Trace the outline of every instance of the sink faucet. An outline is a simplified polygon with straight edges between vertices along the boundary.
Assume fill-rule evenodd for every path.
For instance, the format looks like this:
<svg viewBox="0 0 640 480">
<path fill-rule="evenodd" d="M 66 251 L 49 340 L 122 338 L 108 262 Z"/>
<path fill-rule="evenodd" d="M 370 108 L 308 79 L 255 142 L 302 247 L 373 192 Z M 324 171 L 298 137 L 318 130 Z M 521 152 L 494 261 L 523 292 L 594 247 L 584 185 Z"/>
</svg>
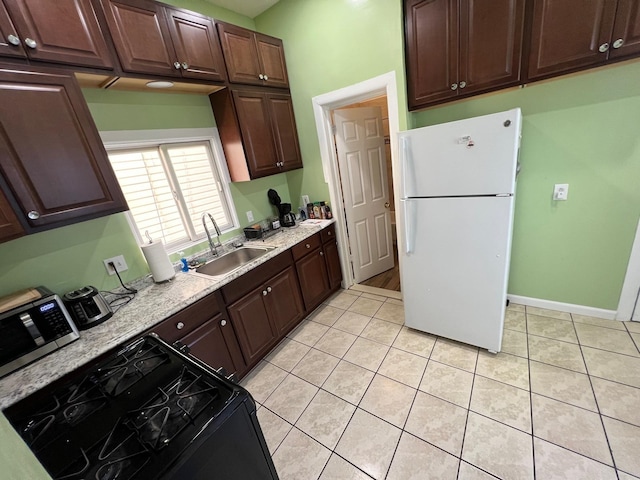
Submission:
<svg viewBox="0 0 640 480">
<path fill-rule="evenodd" d="M 221 233 L 217 224 L 215 220 L 211 214 L 206 211 L 202 216 L 202 221 L 205 232 L 207 236 L 210 249 L 213 256 L 218 256 L 217 248 L 222 246 L 220 239 Z M 216 234 L 216 243 L 213 242 L 211 235 L 207 227 L 206 222 L 207 217 L 210 219 L 214 227 Z"/>
</svg>

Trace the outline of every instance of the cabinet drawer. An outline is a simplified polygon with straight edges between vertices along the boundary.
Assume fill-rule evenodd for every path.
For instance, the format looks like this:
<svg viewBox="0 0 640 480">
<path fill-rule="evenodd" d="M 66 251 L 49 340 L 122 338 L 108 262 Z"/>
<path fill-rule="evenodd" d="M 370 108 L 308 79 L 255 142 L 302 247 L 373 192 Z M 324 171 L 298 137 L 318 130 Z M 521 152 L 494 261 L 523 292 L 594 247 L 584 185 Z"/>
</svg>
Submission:
<svg viewBox="0 0 640 480">
<path fill-rule="evenodd" d="M 332 240 L 336 240 L 335 225 L 336 224 L 331 224 L 320 232 L 323 244 L 328 242 Z"/>
<path fill-rule="evenodd" d="M 269 279 L 292 264 L 291 252 L 288 250 L 270 260 L 238 278 L 227 285 L 223 286 L 221 290 L 227 305 L 237 300 Z"/>
<path fill-rule="evenodd" d="M 168 343 L 172 343 L 191 332 L 208 320 L 223 311 L 220 291 L 216 291 L 173 315 L 159 324 L 151 330 L 157 334 Z"/>
<path fill-rule="evenodd" d="M 314 235 L 293 246 L 291 250 L 295 261 L 303 257 L 317 248 L 321 247 L 321 241 L 320 232 Z"/>
</svg>

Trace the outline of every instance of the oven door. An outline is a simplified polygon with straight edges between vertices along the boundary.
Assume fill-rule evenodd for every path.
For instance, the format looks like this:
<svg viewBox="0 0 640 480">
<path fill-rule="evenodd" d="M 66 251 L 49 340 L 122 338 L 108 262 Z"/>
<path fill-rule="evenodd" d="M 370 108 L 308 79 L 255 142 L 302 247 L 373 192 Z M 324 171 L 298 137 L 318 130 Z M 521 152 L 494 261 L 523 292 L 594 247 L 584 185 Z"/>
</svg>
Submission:
<svg viewBox="0 0 640 480">
<path fill-rule="evenodd" d="M 37 319 L 33 317 L 34 308 L 26 308 L 18 311 L 14 310 L 0 315 L 0 377 L 5 375 L 22 366 L 56 349 L 56 343 L 48 341 L 46 333 L 45 337 L 36 324 Z"/>
</svg>

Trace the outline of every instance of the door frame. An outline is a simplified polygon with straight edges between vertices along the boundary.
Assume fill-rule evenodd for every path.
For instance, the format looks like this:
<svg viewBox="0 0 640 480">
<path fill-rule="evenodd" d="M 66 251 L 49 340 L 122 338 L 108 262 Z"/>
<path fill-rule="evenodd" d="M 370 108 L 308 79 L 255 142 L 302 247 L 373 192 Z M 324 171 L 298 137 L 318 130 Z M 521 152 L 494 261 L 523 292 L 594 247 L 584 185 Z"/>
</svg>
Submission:
<svg viewBox="0 0 640 480">
<path fill-rule="evenodd" d="M 640 219 L 639 219 L 635 237 L 630 256 L 617 310 L 615 319 L 625 321 L 631 320 L 638 293 L 640 286 Z"/>
<path fill-rule="evenodd" d="M 331 118 L 331 111 L 352 104 L 372 99 L 379 96 L 386 95 L 389 120 L 389 129 L 391 148 L 391 160 L 394 191 L 399 192 L 399 178 L 397 137 L 399 130 L 398 100 L 395 70 L 376 77 L 337 90 L 313 97 L 312 101 L 325 181 L 328 185 L 333 214 L 337 224 L 336 230 L 339 249 L 343 254 L 340 260 L 343 279 L 342 286 L 348 288 L 355 284 L 350 255 L 345 254 L 349 251 L 349 244 L 346 232 L 346 220 L 344 212 L 344 204 L 341 193 L 339 169 L 333 134 Z M 398 228 L 399 196 L 394 195 L 394 205 L 396 213 L 396 227 L 399 243 L 401 240 L 401 228 Z"/>
</svg>

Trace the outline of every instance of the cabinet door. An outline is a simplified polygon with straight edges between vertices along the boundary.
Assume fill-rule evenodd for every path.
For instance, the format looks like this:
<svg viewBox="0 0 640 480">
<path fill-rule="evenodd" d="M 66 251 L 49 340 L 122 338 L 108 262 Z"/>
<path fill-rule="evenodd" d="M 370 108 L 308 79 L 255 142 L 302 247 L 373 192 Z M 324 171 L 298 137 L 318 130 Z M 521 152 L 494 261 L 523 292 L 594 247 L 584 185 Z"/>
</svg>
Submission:
<svg viewBox="0 0 640 480">
<path fill-rule="evenodd" d="M 0 124 L 4 133 L 0 136 L 0 168 L 29 225 L 36 227 L 57 226 L 120 211 L 126 210 L 126 204 L 87 106 L 74 77 L 66 74 L 44 73 L 32 70 L 0 70 L 0 104 L 4 106 L 0 111 Z"/>
<path fill-rule="evenodd" d="M 278 159 L 274 144 L 271 126 L 271 120 L 266 95 L 258 92 L 233 91 L 233 96 L 248 165 L 252 178 L 257 178 L 279 172 Z"/>
<path fill-rule="evenodd" d="M 330 285 L 323 249 L 316 249 L 300 260 L 296 262 L 296 268 L 306 311 L 310 311 L 318 305 L 327 295 L 330 289 Z"/>
<path fill-rule="evenodd" d="M 186 78 L 195 78 L 221 82 L 226 80 L 225 67 L 219 40 L 213 22 L 210 18 L 193 15 L 185 12 L 167 8 L 166 10 L 177 60 L 182 66 L 182 76 Z"/>
<path fill-rule="evenodd" d="M 248 366 L 252 365 L 261 358 L 273 346 L 277 339 L 277 333 L 273 327 L 269 319 L 263 298 L 267 294 L 265 289 L 259 288 L 248 294 L 232 304 L 227 309 L 239 342 L 245 361 Z"/>
<path fill-rule="evenodd" d="M 172 45 L 163 7 L 158 3 L 151 0 L 102 0 L 108 25 L 123 69 L 128 72 L 181 77 L 180 64 L 176 65 L 177 59 Z"/>
<path fill-rule="evenodd" d="M 603 63 L 607 58 L 616 7 L 616 2 L 611 0 L 594 0 L 586 2 L 582 0 L 534 0 L 528 78 L 534 79 Z"/>
<path fill-rule="evenodd" d="M 338 242 L 332 241 L 323 245 L 329 280 L 330 289 L 332 290 L 340 286 L 342 278 L 341 267 L 337 243 Z"/>
<path fill-rule="evenodd" d="M 263 74 L 262 85 L 268 86 L 289 88 L 288 79 L 285 60 L 283 43 L 280 39 L 257 33 L 255 35 L 256 46 L 260 65 L 260 73 Z"/>
<path fill-rule="evenodd" d="M 26 58 L 26 54 L 20 41 L 18 31 L 11 20 L 7 11 L 3 3 L 0 0 L 0 55 L 11 57 Z M 15 45 L 9 41 L 9 38 L 13 38 L 13 42 L 18 44 Z"/>
<path fill-rule="evenodd" d="M 287 171 L 303 167 L 292 103 L 291 96 L 287 94 L 268 94 L 267 97 L 271 119 L 273 133 L 278 159 L 281 163 L 281 171 Z"/>
<path fill-rule="evenodd" d="M 244 371 L 244 364 L 238 361 L 238 357 L 234 354 L 236 350 L 239 352 L 237 343 L 233 334 L 229 335 L 224 331 L 232 328 L 231 324 L 219 314 L 218 316 L 206 322 L 195 330 L 180 340 L 181 342 L 189 347 L 190 353 L 214 369 L 224 367 L 229 374 Z"/>
<path fill-rule="evenodd" d="M 618 4 L 609 53 L 610 58 L 617 58 L 629 55 L 636 55 L 640 53 L 640 3 L 636 0 L 618 0 Z"/>
<path fill-rule="evenodd" d="M 4 0 L 20 36 L 21 40 L 30 59 L 73 65 L 112 69 L 113 62 L 91 0 L 57 0 L 53 1 L 31 0 Z"/>
<path fill-rule="evenodd" d="M 0 189 L 0 242 L 7 241 L 17 238 L 24 235 L 24 231 L 9 202 L 2 191 Z"/>
<path fill-rule="evenodd" d="M 260 78 L 260 65 L 256 45 L 254 32 L 240 27 L 224 23 L 217 23 L 218 30 L 222 47 L 229 80 L 230 82 L 235 83 L 259 85 L 264 84 Z"/>
<path fill-rule="evenodd" d="M 457 93 L 458 71 L 458 23 L 457 0 L 405 0 L 405 47 L 409 108 L 414 109 L 429 103 L 440 101 L 455 97 Z"/>
<path fill-rule="evenodd" d="M 465 94 L 518 84 L 520 79 L 520 65 L 524 19 L 524 0 L 493 0 L 489 2 L 460 0 L 460 44 L 458 88 L 460 94 Z"/>
<path fill-rule="evenodd" d="M 282 337 L 297 324 L 302 317 L 304 311 L 297 278 L 293 267 L 289 267 L 268 281 L 266 287 L 267 294 L 265 300 L 269 317 L 271 318 L 277 330 L 278 337 Z"/>
</svg>

